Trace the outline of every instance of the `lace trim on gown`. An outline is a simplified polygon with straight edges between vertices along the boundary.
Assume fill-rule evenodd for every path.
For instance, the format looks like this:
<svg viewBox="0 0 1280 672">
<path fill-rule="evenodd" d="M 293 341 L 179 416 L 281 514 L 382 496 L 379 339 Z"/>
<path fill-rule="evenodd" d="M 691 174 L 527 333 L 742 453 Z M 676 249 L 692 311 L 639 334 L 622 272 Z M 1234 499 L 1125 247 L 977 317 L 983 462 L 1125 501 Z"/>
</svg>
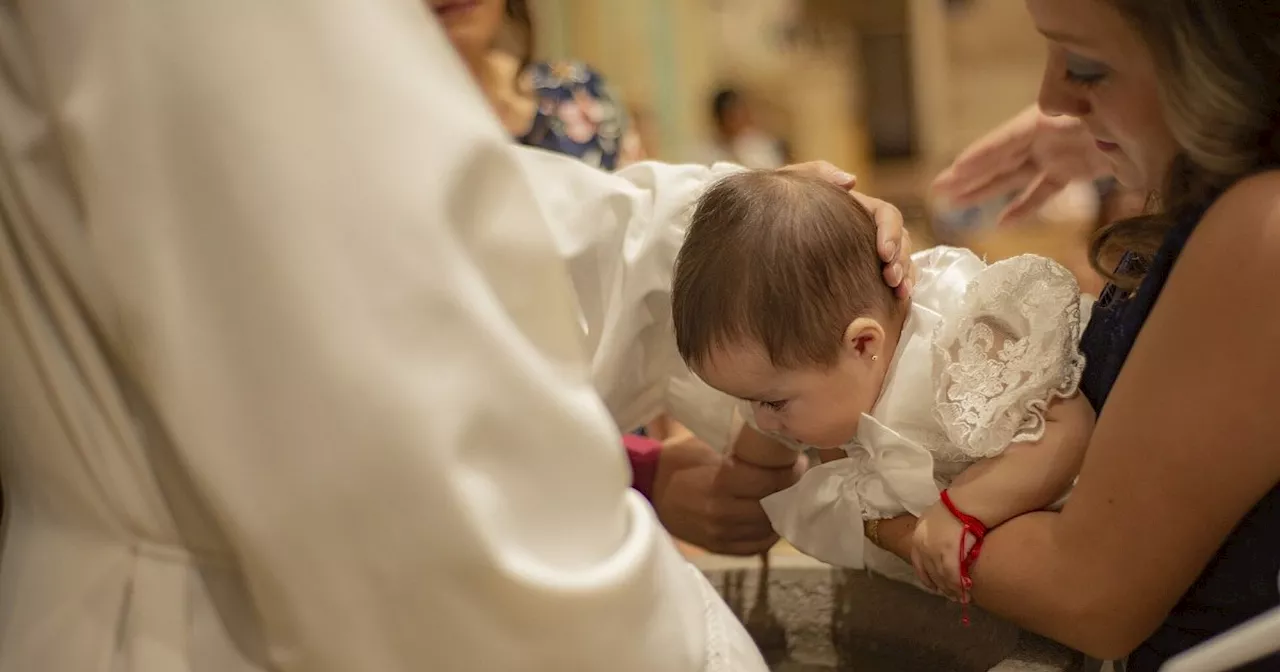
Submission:
<svg viewBox="0 0 1280 672">
<path fill-rule="evenodd" d="M 936 411 L 951 444 L 939 457 L 946 459 L 981 459 L 996 456 L 1013 443 L 1038 441 L 1044 435 L 1046 410 L 1054 399 L 1069 397 L 1077 392 L 1085 362 L 1078 346 L 1082 328 L 1082 301 L 1077 281 L 1067 269 L 1047 258 L 1025 255 L 991 265 L 969 284 L 959 310 L 952 311 L 937 328 L 933 341 Z"/>
</svg>

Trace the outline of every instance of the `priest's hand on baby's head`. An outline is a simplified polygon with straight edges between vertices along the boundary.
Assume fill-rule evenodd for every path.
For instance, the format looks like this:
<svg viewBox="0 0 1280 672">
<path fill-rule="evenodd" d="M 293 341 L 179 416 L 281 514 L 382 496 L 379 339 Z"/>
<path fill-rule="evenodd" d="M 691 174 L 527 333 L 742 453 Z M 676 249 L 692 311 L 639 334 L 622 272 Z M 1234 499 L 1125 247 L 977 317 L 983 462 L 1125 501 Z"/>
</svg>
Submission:
<svg viewBox="0 0 1280 672">
<path fill-rule="evenodd" d="M 898 208 L 885 201 L 855 191 L 857 177 L 825 161 L 816 161 L 789 166 L 781 170 L 808 174 L 818 177 L 847 190 L 873 215 L 877 230 L 877 246 L 881 259 L 884 263 L 884 278 L 887 285 L 896 289 L 899 298 L 909 298 L 918 276 L 918 270 L 911 259 L 912 247 L 910 234 L 905 228 L 902 214 Z"/>
</svg>

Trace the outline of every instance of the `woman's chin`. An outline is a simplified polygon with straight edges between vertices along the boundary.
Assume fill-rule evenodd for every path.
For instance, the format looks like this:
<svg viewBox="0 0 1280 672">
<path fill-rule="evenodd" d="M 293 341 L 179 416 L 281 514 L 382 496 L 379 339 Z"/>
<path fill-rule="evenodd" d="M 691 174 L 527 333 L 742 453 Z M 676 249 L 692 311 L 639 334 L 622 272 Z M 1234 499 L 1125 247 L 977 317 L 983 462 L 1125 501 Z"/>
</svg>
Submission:
<svg viewBox="0 0 1280 672">
<path fill-rule="evenodd" d="M 1113 157 L 1113 175 L 1118 183 L 1126 190 L 1141 193 L 1148 193 L 1160 190 L 1167 169 L 1141 167 L 1123 155 Z"/>
<path fill-rule="evenodd" d="M 1143 171 L 1127 160 L 1121 158 L 1117 160 L 1113 160 L 1113 175 L 1118 183 L 1127 190 L 1138 191 L 1145 191 L 1149 190 L 1148 181 L 1145 176 Z"/>
</svg>

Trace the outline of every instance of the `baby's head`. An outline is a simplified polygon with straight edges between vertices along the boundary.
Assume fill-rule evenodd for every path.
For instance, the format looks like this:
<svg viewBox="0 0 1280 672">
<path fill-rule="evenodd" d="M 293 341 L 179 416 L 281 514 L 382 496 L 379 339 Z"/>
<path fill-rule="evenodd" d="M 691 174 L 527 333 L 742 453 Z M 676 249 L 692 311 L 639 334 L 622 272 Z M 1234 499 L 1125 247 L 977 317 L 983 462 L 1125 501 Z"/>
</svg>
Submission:
<svg viewBox="0 0 1280 672">
<path fill-rule="evenodd" d="M 737 173 L 712 186 L 699 201 L 674 271 L 673 313 L 678 349 L 683 359 L 705 382 L 727 394 L 750 402 L 759 429 L 821 448 L 836 447 L 854 438 L 860 416 L 871 411 L 878 396 L 902 327 L 903 306 L 883 281 L 873 216 L 846 192 L 821 180 L 790 172 L 767 171 Z"/>
</svg>

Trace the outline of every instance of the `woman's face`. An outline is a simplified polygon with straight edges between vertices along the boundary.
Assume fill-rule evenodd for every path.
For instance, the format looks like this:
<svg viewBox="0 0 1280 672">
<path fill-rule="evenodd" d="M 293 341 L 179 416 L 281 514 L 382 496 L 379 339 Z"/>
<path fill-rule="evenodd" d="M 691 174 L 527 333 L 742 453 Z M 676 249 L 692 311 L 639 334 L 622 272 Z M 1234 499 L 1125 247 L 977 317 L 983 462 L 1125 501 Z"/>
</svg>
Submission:
<svg viewBox="0 0 1280 672">
<path fill-rule="evenodd" d="M 1038 103 L 1049 114 L 1074 116 L 1082 120 L 1111 162 L 1117 178 L 1124 186 L 1146 192 L 1158 189 L 1177 150 L 1158 97 L 1155 65 L 1148 48 L 1120 13 L 1103 0 L 1025 0 L 1037 29 L 1049 40 L 1049 55 Z"/>
<path fill-rule="evenodd" d="M 454 48 L 468 60 L 484 56 L 494 44 L 502 28 L 505 17 L 505 0 L 427 0 L 428 5 L 443 26 Z"/>
</svg>

